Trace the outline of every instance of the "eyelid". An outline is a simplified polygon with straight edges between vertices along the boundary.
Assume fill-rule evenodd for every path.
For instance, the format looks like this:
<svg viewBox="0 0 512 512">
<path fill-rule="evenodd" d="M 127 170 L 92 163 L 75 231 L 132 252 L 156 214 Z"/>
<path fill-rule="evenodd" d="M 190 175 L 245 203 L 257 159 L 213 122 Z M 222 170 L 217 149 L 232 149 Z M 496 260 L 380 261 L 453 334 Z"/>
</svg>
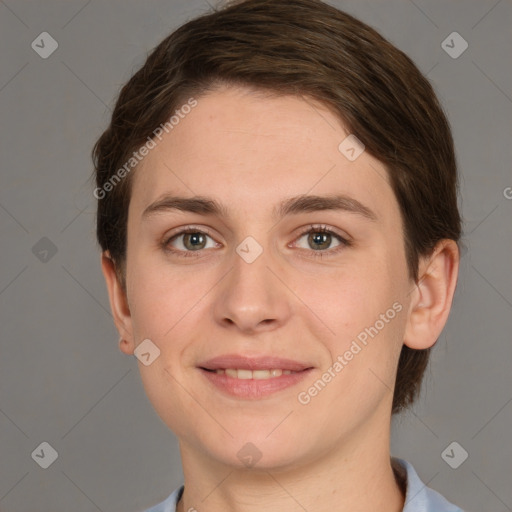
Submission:
<svg viewBox="0 0 512 512">
<path fill-rule="evenodd" d="M 335 235 L 337 237 L 342 241 L 348 244 L 352 243 L 352 239 L 347 233 L 341 232 L 337 229 L 329 225 L 323 224 L 311 224 L 302 229 L 302 231 L 296 236 L 295 240 L 301 237 L 306 234 L 307 234 L 316 230 L 319 232 L 324 232 Z"/>
<path fill-rule="evenodd" d="M 297 234 L 291 244 L 293 244 L 299 239 L 311 232 L 323 232 L 334 235 L 339 241 L 340 245 L 334 248 L 318 251 L 299 248 L 301 252 L 305 251 L 313 254 L 313 258 L 325 255 L 331 255 L 335 254 L 341 250 L 352 245 L 352 237 L 339 233 L 337 229 L 325 224 L 311 224 L 302 228 L 299 234 Z M 196 251 L 185 251 L 177 249 L 170 249 L 168 246 L 173 239 L 188 233 L 202 233 L 210 237 L 217 243 L 214 236 L 210 230 L 204 226 L 194 225 L 189 225 L 177 228 L 164 236 L 161 244 L 164 250 L 173 254 L 180 256 L 198 257 L 205 249 L 200 249 Z M 290 247 L 290 243 L 286 246 Z"/>
<path fill-rule="evenodd" d="M 191 224 L 191 225 L 182 226 L 174 229 L 164 235 L 163 239 L 164 243 L 168 243 L 171 239 L 182 234 L 186 234 L 188 232 L 200 232 L 208 235 L 213 238 L 214 236 L 212 232 L 207 228 L 203 226 Z"/>
<path fill-rule="evenodd" d="M 338 255 L 342 251 L 353 245 L 353 239 L 349 236 L 340 234 L 336 228 L 323 224 L 312 224 L 307 227 L 298 235 L 297 235 L 292 243 L 292 247 L 296 245 L 297 240 L 312 232 L 321 232 L 333 235 L 340 242 L 338 246 L 324 250 L 318 250 L 299 248 L 299 254 L 307 253 L 306 258 L 311 259 L 320 259 L 324 257 L 333 257 Z"/>
</svg>

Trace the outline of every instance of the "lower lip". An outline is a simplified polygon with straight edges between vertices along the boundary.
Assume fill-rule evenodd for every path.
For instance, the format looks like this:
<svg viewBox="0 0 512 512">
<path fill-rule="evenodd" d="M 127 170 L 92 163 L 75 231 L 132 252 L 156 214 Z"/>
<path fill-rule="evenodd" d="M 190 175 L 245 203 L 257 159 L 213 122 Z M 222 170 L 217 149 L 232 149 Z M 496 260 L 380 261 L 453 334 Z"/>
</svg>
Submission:
<svg viewBox="0 0 512 512">
<path fill-rule="evenodd" d="M 278 377 L 274 377 L 266 379 L 238 379 L 199 368 L 203 375 L 217 388 L 230 396 L 245 399 L 258 399 L 266 397 L 276 392 L 296 385 L 307 377 L 313 369 L 311 368 L 296 373 L 288 374 L 284 374 Z"/>
</svg>

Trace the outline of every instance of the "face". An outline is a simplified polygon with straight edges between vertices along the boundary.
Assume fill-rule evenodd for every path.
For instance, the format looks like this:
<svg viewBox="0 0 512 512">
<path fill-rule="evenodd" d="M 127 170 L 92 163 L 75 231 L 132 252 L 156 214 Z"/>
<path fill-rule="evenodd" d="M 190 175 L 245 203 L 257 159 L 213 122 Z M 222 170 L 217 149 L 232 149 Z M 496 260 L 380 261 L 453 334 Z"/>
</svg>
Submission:
<svg viewBox="0 0 512 512">
<path fill-rule="evenodd" d="M 147 366 L 139 362 L 143 385 L 157 412 L 185 446 L 217 461 L 241 467 L 243 454 L 261 456 L 259 467 L 277 468 L 308 461 L 368 435 L 376 435 L 389 420 L 396 367 L 406 328 L 412 283 L 408 277 L 400 212 L 383 164 L 364 151 L 354 161 L 350 150 L 343 152 L 338 147 L 349 134 L 335 115 L 315 101 L 295 97 L 263 98 L 246 90 L 225 88 L 196 99 L 199 103 L 151 150 L 134 172 L 128 222 L 126 273 L 126 313 L 117 323 L 125 339 L 122 349 L 129 354 L 146 338 L 161 351 L 158 357 Z M 198 196 L 213 202 L 191 209 L 173 207 L 177 196 L 190 199 Z M 264 369 L 289 370 L 271 377 Z M 223 368 L 246 371 L 222 373 Z M 248 374 L 248 368 L 264 371 Z M 240 355 L 240 360 L 221 358 Z"/>
</svg>

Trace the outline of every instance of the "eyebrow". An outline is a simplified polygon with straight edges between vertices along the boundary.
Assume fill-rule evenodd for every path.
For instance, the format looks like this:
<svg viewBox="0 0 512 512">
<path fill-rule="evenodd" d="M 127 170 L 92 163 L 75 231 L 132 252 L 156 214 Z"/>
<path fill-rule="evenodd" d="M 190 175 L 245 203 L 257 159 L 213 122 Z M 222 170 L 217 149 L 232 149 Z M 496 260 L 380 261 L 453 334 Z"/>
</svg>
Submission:
<svg viewBox="0 0 512 512">
<path fill-rule="evenodd" d="M 369 208 L 357 200 L 345 195 L 330 195 L 326 196 L 312 195 L 301 195 L 286 199 L 274 208 L 272 214 L 274 219 L 300 213 L 331 210 L 336 211 L 343 211 L 359 215 L 368 220 L 376 223 L 378 216 Z M 206 215 L 211 215 L 228 218 L 229 212 L 225 205 L 212 198 L 203 196 L 185 197 L 166 195 L 146 207 L 141 217 L 145 218 L 155 214 L 175 210 Z"/>
</svg>

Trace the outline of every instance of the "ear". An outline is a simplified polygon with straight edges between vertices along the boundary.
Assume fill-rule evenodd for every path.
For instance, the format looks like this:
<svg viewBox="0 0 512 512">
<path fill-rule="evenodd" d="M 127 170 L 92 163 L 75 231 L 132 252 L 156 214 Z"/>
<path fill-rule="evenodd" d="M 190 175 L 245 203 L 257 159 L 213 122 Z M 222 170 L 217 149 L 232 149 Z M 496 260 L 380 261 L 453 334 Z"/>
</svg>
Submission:
<svg viewBox="0 0 512 512">
<path fill-rule="evenodd" d="M 420 260 L 419 269 L 419 279 L 413 291 L 404 338 L 404 344 L 413 349 L 426 349 L 432 347 L 440 336 L 448 318 L 457 281 L 459 265 L 459 252 L 457 244 L 454 240 L 442 239 L 436 246 L 430 256 Z"/>
<path fill-rule="evenodd" d="M 101 266 L 108 290 L 110 305 L 116 327 L 120 335 L 119 347 L 122 352 L 129 355 L 133 354 L 135 347 L 133 336 L 131 317 L 126 294 L 119 280 L 114 262 L 107 250 L 101 254 Z"/>
</svg>

